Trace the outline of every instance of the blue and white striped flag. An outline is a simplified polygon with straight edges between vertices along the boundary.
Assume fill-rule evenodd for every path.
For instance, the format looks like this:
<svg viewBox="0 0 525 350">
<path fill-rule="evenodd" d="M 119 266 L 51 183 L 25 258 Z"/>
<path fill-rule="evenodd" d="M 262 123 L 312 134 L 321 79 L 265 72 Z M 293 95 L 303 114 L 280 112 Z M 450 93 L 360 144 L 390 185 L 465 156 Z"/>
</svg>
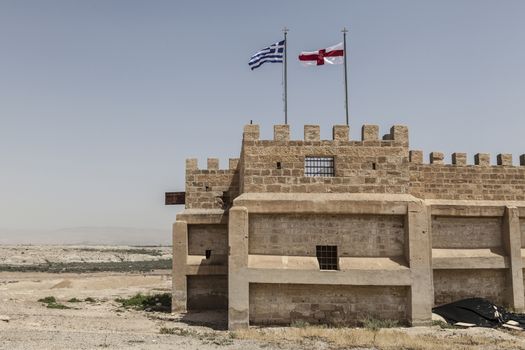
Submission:
<svg viewBox="0 0 525 350">
<path fill-rule="evenodd" d="M 252 56 L 248 64 L 252 70 L 256 69 L 266 62 L 279 63 L 283 63 L 284 53 L 284 47 L 285 41 L 283 40 L 267 47 L 261 50 Z"/>
</svg>

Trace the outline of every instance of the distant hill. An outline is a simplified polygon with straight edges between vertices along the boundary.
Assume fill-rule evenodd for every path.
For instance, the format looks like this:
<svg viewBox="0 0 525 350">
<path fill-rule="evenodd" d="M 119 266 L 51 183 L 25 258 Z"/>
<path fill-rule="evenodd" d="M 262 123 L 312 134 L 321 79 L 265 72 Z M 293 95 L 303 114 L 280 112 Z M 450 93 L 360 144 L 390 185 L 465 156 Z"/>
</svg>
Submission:
<svg viewBox="0 0 525 350">
<path fill-rule="evenodd" d="M 73 227 L 54 230 L 24 229 L 6 229 L 0 228 L 0 244 L 76 244 L 99 245 L 171 245 L 171 233 L 169 229 L 134 228 L 122 227 Z"/>
</svg>

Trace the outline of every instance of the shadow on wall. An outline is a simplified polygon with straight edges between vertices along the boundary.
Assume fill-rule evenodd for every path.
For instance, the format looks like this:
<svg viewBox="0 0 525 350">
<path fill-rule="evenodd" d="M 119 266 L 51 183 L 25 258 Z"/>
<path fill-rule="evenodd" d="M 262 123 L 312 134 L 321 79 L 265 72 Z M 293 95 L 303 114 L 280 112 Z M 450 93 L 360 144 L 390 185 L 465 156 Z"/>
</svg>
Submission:
<svg viewBox="0 0 525 350">
<path fill-rule="evenodd" d="M 214 330 L 228 330 L 228 312 L 225 308 L 220 310 L 213 310 L 193 311 L 189 311 L 181 316 L 180 321 L 188 325 L 202 326 L 211 328 Z"/>
</svg>

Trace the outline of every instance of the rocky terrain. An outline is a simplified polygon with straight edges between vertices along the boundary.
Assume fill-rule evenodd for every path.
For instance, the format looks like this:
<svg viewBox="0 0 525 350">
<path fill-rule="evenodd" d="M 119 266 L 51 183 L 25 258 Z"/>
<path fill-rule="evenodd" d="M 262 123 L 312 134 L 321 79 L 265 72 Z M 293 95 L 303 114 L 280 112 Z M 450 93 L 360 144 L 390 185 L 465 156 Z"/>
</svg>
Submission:
<svg viewBox="0 0 525 350">
<path fill-rule="evenodd" d="M 128 271 L 124 272 L 111 271 L 72 273 L 67 266 L 77 264 L 124 263 L 160 260 L 170 258 L 170 248 L 145 247 L 25 246 L 0 246 L 0 265 L 23 267 L 58 264 L 62 264 L 66 269 L 60 273 L 8 270 L 0 271 L 0 349 L 179 349 L 183 350 L 234 349 L 252 350 L 259 349 L 475 349 L 525 349 L 525 337 L 522 332 L 482 328 L 460 329 L 441 324 L 430 327 L 398 328 L 382 328 L 384 324 L 371 324 L 364 328 L 329 328 L 296 323 L 293 327 L 252 328 L 232 333 L 226 330 L 226 312 L 201 312 L 174 314 L 126 306 L 133 296 L 165 295 L 171 292 L 171 270 Z M 134 249 L 145 249 L 157 252 L 131 251 Z"/>
</svg>

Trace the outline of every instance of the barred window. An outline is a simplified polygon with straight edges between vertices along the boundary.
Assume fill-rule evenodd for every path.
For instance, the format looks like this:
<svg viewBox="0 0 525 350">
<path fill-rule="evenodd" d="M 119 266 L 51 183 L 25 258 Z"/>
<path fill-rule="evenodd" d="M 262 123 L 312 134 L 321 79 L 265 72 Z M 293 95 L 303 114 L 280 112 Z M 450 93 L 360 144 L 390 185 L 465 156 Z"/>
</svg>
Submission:
<svg viewBox="0 0 525 350">
<path fill-rule="evenodd" d="M 337 246 L 321 245 L 316 245 L 316 254 L 319 264 L 320 270 L 338 270 L 338 263 Z"/>
<path fill-rule="evenodd" d="M 305 157 L 305 176 L 309 176 L 334 177 L 334 157 Z"/>
</svg>

